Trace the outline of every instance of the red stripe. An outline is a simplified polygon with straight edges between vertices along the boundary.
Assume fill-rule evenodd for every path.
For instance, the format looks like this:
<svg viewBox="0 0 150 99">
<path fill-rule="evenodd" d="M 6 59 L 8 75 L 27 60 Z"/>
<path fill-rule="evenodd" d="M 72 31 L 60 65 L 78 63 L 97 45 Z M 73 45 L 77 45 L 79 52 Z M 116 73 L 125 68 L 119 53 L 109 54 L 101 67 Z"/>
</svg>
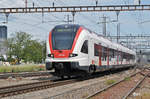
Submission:
<svg viewBox="0 0 150 99">
<path fill-rule="evenodd" d="M 80 27 L 79 30 L 78 30 L 75 38 L 72 46 L 71 53 L 73 52 L 75 46 L 80 34 L 83 29 L 84 28 Z"/>
<path fill-rule="evenodd" d="M 109 67 L 109 48 L 107 48 L 107 64 Z"/>
<path fill-rule="evenodd" d="M 93 66 L 95 63 L 93 59 L 92 62 Z"/>
<path fill-rule="evenodd" d="M 121 65 L 123 61 L 122 56 L 122 52 L 120 52 L 121 63 Z"/>
<path fill-rule="evenodd" d="M 117 66 L 119 63 L 119 51 L 117 49 Z"/>
<path fill-rule="evenodd" d="M 102 63 L 101 60 L 102 52 L 102 48 L 100 44 L 99 46 L 99 65 L 100 67 Z"/>
<path fill-rule="evenodd" d="M 72 53 L 75 47 L 77 41 L 82 30 L 82 27 L 80 27 L 76 34 L 73 44 L 71 50 L 53 50 L 52 47 L 52 32 L 49 33 L 49 42 L 51 54 L 54 54 L 54 58 L 68 58 L 70 53 Z"/>
<path fill-rule="evenodd" d="M 49 44 L 51 53 L 53 53 L 52 44 L 52 30 L 49 34 Z"/>
</svg>

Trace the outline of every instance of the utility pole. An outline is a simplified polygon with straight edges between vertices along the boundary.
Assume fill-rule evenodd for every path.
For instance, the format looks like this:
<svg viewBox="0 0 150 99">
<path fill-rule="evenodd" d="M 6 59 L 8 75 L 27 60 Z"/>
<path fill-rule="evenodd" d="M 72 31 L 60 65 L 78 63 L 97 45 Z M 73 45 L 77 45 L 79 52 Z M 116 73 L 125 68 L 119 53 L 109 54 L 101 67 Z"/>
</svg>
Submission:
<svg viewBox="0 0 150 99">
<path fill-rule="evenodd" d="M 52 7 L 56 6 L 55 5 L 54 1 L 52 4 Z"/>
<path fill-rule="evenodd" d="M 134 5 L 141 5 L 141 0 L 134 0 Z"/>
<path fill-rule="evenodd" d="M 118 19 L 120 11 L 116 11 L 117 19 L 118 22 Z"/>
<path fill-rule="evenodd" d="M 27 2 L 28 4 L 27 0 L 25 0 L 25 8 L 29 7 L 27 5 Z"/>
<path fill-rule="evenodd" d="M 27 0 L 25 0 L 25 5 L 26 11 L 27 13 L 27 8 L 28 8 L 27 4 Z"/>
<path fill-rule="evenodd" d="M 107 36 L 106 31 L 106 19 L 107 17 L 103 15 L 102 19 L 103 17 L 102 25 L 103 23 L 103 35 L 106 36 Z"/>
<path fill-rule="evenodd" d="M 6 19 L 4 23 L 8 23 L 8 18 L 10 13 L 5 13 Z"/>
<path fill-rule="evenodd" d="M 98 22 L 98 24 L 102 23 L 103 36 L 108 36 L 107 31 L 107 23 L 113 22 L 117 22 L 117 43 L 120 38 L 120 22 L 119 24 L 118 19 L 119 13 L 121 11 L 116 11 L 117 19 L 117 20 L 113 20 L 107 21 L 108 16 L 107 18 L 104 14 L 102 18 L 101 16 L 102 20 L 103 18 L 102 22 Z M 109 33 L 109 35 L 110 35 L 110 34 Z"/>
<path fill-rule="evenodd" d="M 62 21 L 68 23 L 66 24 L 71 24 L 69 23 L 74 21 L 70 20 L 70 15 L 68 13 L 67 16 L 66 14 L 64 18 L 66 18 L 66 20 Z"/>
<path fill-rule="evenodd" d="M 117 43 L 119 43 L 120 35 L 120 23 L 118 22 L 118 18 L 120 11 L 116 11 L 117 19 Z"/>
<path fill-rule="evenodd" d="M 34 9 L 34 4 L 35 6 L 34 2 L 32 4 Z"/>
<path fill-rule="evenodd" d="M 42 12 L 42 23 L 44 23 L 44 12 Z"/>
<path fill-rule="evenodd" d="M 114 21 L 107 21 L 109 22 L 106 21 L 108 17 L 104 15 L 101 17 L 99 18 L 102 18 L 102 22 L 98 22 L 97 24 L 102 24 L 102 30 L 103 36 L 105 36 L 106 38 L 107 34 L 107 28 L 106 30 L 107 26 L 106 23 L 112 22 Z"/>
<path fill-rule="evenodd" d="M 119 43 L 120 35 L 120 23 L 118 21 L 117 26 L 117 43 Z"/>
<path fill-rule="evenodd" d="M 69 13 L 67 16 L 67 21 L 69 25 L 70 20 L 69 17 Z"/>
<path fill-rule="evenodd" d="M 95 1 L 97 7 L 98 4 L 98 0 Z"/>
<path fill-rule="evenodd" d="M 73 23 L 74 25 L 74 21 L 75 13 L 77 12 L 73 11 L 72 13 L 73 19 Z"/>
</svg>

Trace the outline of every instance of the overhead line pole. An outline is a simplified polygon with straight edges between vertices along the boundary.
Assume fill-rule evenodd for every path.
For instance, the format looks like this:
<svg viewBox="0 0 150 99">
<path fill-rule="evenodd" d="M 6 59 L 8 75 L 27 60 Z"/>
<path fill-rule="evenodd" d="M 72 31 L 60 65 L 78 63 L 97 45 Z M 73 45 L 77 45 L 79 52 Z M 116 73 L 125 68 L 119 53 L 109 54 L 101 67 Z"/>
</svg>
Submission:
<svg viewBox="0 0 150 99">
<path fill-rule="evenodd" d="M 27 8 L 27 0 L 25 0 L 25 8 Z"/>
<path fill-rule="evenodd" d="M 44 13 L 48 12 L 46 13 L 51 12 L 92 12 L 107 11 L 137 11 L 150 10 L 150 5 L 118 5 L 102 6 L 72 6 L 56 7 L 27 7 L 27 4 L 25 8 L 0 8 L 0 13 L 40 13 L 44 12 Z"/>
<path fill-rule="evenodd" d="M 117 26 L 117 43 L 119 43 L 120 35 L 120 23 L 118 21 Z"/>
<path fill-rule="evenodd" d="M 103 15 L 102 19 L 103 17 L 103 23 L 102 21 L 103 27 L 103 34 L 106 38 L 107 34 L 106 29 L 106 19 L 107 17 Z"/>
</svg>

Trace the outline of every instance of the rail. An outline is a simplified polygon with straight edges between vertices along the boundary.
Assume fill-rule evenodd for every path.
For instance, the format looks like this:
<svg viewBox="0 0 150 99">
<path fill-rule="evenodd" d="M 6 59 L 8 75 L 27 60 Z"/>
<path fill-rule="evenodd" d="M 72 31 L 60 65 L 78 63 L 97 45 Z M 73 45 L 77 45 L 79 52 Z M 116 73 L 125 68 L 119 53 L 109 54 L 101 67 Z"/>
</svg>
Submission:
<svg viewBox="0 0 150 99">
<path fill-rule="evenodd" d="M 38 82 L 25 84 L 11 86 L 3 87 L 0 88 L 0 98 L 10 96 L 21 94 L 34 91 L 45 89 L 55 87 L 64 85 L 73 83 L 77 82 L 76 80 L 72 79 L 71 80 L 67 80 L 63 81 L 53 82 L 49 80 L 47 81 Z"/>
<path fill-rule="evenodd" d="M 14 78 L 17 77 L 27 77 L 40 76 L 46 76 L 51 75 L 51 72 L 27 72 L 25 73 L 6 73 L 0 74 L 0 79 L 6 79 L 10 77 Z"/>
<path fill-rule="evenodd" d="M 126 80 L 124 79 L 121 80 L 113 84 L 102 89 L 92 94 L 85 98 L 88 99 L 97 95 L 107 90 L 120 83 Z M 127 77 L 132 77 L 139 73 L 143 72 L 145 69 L 150 69 L 148 68 L 144 68 L 144 69 L 129 76 Z M 137 83 L 137 86 L 149 75 L 147 73 L 146 77 L 144 75 L 144 78 L 140 81 Z M 130 95 L 130 91 L 128 94 L 123 97 Z M 132 89 L 133 91 L 135 90 L 133 89 Z M 127 98 L 122 98 L 125 99 Z M 132 92 L 132 91 L 131 90 L 131 92 Z"/>
</svg>

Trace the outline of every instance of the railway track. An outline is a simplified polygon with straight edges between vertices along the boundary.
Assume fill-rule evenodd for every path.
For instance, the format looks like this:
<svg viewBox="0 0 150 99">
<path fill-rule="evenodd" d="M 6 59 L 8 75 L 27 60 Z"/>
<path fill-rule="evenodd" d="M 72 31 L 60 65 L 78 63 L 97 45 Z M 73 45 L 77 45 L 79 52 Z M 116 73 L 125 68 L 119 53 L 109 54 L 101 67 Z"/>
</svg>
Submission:
<svg viewBox="0 0 150 99">
<path fill-rule="evenodd" d="M 74 78 L 69 80 L 65 79 L 63 80 L 65 81 L 59 80 L 61 79 L 55 80 L 46 80 L 44 81 L 31 83 L 25 84 L 16 85 L 3 87 L 0 88 L 0 98 L 5 97 L 11 96 L 15 95 L 22 94 L 35 91 L 49 88 L 56 87 L 69 84 L 79 82 L 85 80 L 91 79 L 96 77 L 100 77 L 106 75 L 110 75 L 107 73 L 103 73 L 105 74 L 95 75 L 94 75 L 90 77 L 84 78 L 82 78 L 78 77 L 80 78 L 74 77 Z M 119 72 L 117 71 L 118 72 L 114 71 L 114 74 L 117 73 Z M 121 72 L 123 72 L 122 70 Z"/>
<path fill-rule="evenodd" d="M 142 75 L 143 76 L 130 90 L 124 95 L 122 95 L 124 96 L 118 99 L 127 99 L 127 97 L 133 93 L 136 89 L 136 87 L 137 89 L 139 85 L 140 87 L 140 85 L 146 78 L 147 77 L 150 75 L 150 68 L 146 68 L 142 70 L 129 76 L 129 77 L 133 77 L 137 75 L 138 74 Z M 86 98 L 87 99 L 99 99 L 97 98 L 105 95 L 103 95 L 104 91 L 105 93 L 110 89 L 116 86 L 120 86 L 118 85 L 126 80 L 127 79 L 123 79 L 105 88 L 103 88 L 103 89 L 98 91 L 91 95 Z M 149 70 L 146 74 L 142 72 L 146 71 L 144 70 Z M 112 96 L 111 98 L 113 99 Z M 121 90 L 120 88 L 119 90 Z M 110 99 L 110 97 L 108 98 Z M 108 99 L 107 97 L 106 99 Z M 117 99 L 116 97 L 115 99 Z"/>
<path fill-rule="evenodd" d="M 124 96 L 122 99 L 127 99 L 139 86 L 143 83 L 141 82 L 145 82 L 144 81 L 150 74 L 150 73 L 148 73 L 144 75 L 142 74 L 144 76 L 132 89 L 125 95 Z M 150 69 L 149 67 L 148 69 Z"/>
<path fill-rule="evenodd" d="M 49 80 L 45 81 L 38 82 L 25 84 L 15 85 L 11 86 L 3 87 L 0 88 L 0 98 L 5 97 L 16 95 L 25 93 L 35 91 L 49 88 L 56 87 L 64 85 L 74 83 L 78 81 L 74 79 L 70 79 L 72 80 L 59 81 L 57 82 Z"/>
<path fill-rule="evenodd" d="M 48 76 L 52 73 L 50 72 L 28 72 L 26 73 L 12 73 L 0 74 L 0 79 L 6 79 L 10 77 L 14 78 L 19 77 L 27 77 L 40 76 Z"/>
</svg>

